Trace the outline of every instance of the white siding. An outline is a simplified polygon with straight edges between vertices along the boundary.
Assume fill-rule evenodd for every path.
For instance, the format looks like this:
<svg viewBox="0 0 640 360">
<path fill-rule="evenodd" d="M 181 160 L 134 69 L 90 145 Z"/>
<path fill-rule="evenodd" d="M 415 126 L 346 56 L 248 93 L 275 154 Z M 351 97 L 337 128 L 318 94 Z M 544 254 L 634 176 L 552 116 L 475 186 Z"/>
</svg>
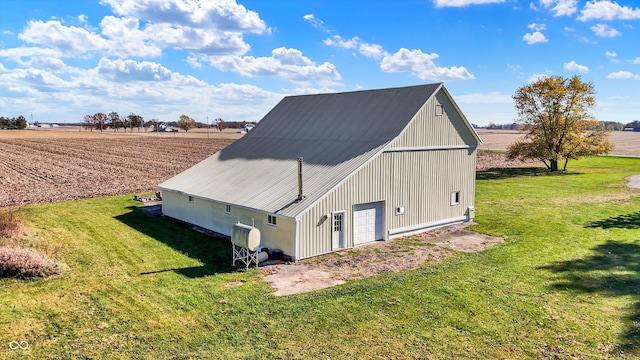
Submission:
<svg viewBox="0 0 640 360">
<path fill-rule="evenodd" d="M 279 249 L 290 256 L 294 256 L 295 250 L 294 244 L 295 220 L 288 218 L 276 216 L 276 226 L 267 224 L 267 213 L 231 206 L 231 214 L 226 214 L 226 204 L 194 197 L 189 202 L 189 196 L 166 190 L 163 193 L 163 214 L 169 217 L 184 221 L 227 236 L 231 235 L 233 225 L 239 221 L 248 225 L 253 225 L 260 230 L 261 238 L 261 245 L 274 249 Z"/>
</svg>

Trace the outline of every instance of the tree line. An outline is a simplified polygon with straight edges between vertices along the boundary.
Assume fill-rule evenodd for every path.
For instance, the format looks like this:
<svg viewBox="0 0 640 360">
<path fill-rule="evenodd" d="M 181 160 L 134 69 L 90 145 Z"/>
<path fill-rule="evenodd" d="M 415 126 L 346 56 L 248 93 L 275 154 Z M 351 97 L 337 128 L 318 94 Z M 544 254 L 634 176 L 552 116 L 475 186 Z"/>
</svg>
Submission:
<svg viewBox="0 0 640 360">
<path fill-rule="evenodd" d="M 27 122 L 24 116 L 20 115 L 20 116 L 12 118 L 4 117 L 5 116 L 0 116 L 0 129 L 25 129 L 27 126 Z"/>
<path fill-rule="evenodd" d="M 182 114 L 177 121 L 160 121 L 154 118 L 147 121 L 140 115 L 132 113 L 126 116 L 118 114 L 117 112 L 111 112 L 107 114 L 103 113 L 98 113 L 85 115 L 83 121 L 80 125 L 87 130 L 94 131 L 92 130 L 103 131 L 111 128 L 114 132 L 123 131 L 133 132 L 134 127 L 139 132 L 141 129 L 155 131 L 170 131 L 180 129 L 186 132 L 194 128 L 212 128 L 221 131 L 227 128 L 242 128 L 249 123 L 255 124 L 255 122 L 248 122 L 244 121 L 240 122 L 227 122 L 220 118 L 214 118 L 211 124 L 199 122 L 187 115 Z M 73 126 L 78 124 L 69 124 Z"/>
</svg>

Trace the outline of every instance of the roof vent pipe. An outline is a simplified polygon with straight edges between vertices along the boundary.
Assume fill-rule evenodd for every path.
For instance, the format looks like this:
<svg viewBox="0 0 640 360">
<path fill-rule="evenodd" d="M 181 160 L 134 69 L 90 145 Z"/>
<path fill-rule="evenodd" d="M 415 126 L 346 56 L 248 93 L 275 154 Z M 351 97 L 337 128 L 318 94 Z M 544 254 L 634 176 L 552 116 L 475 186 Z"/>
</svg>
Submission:
<svg viewBox="0 0 640 360">
<path fill-rule="evenodd" d="M 300 201 L 306 197 L 303 195 L 302 180 L 302 169 L 303 157 L 299 157 L 298 160 L 298 194 L 297 201 Z"/>
</svg>

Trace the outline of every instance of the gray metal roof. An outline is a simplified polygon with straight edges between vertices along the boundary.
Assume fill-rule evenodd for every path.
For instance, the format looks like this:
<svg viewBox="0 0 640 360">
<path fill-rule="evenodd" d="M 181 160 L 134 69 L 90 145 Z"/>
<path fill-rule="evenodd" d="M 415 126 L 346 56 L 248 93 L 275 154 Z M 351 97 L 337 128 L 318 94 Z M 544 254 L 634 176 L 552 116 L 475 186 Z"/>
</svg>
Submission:
<svg viewBox="0 0 640 360">
<path fill-rule="evenodd" d="M 245 136 L 205 160 L 159 185 L 160 189 L 176 191 L 194 196 L 291 217 L 295 217 L 377 154 L 401 133 L 424 104 L 441 88 L 442 83 L 417 86 L 353 92 L 285 97 Z M 303 156 L 303 191 L 306 198 L 299 202 L 295 202 L 298 192 L 297 160 Z"/>
</svg>

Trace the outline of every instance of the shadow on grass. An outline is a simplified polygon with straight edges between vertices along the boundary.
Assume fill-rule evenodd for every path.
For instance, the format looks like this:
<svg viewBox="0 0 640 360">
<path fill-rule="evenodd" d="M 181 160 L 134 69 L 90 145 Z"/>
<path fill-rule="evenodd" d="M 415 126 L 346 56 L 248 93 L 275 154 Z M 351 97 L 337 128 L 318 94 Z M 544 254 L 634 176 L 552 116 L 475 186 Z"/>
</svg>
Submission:
<svg viewBox="0 0 640 360">
<path fill-rule="evenodd" d="M 561 279 L 552 285 L 553 289 L 563 291 L 571 291 L 583 293 L 599 293 L 609 297 L 630 296 L 637 300 L 633 305 L 633 309 L 629 310 L 629 315 L 623 320 L 628 330 L 621 336 L 621 340 L 618 346 L 621 351 L 632 351 L 637 352 L 640 348 L 640 245 L 612 240 L 593 248 L 594 254 L 583 259 L 577 259 L 558 262 L 540 268 L 562 275 Z"/>
<path fill-rule="evenodd" d="M 622 215 L 610 218 L 592 222 L 584 226 L 587 228 L 599 228 L 608 229 L 612 228 L 631 229 L 640 229 L 640 211 L 634 213 Z"/>
<path fill-rule="evenodd" d="M 221 273 L 235 272 L 235 268 L 231 265 L 232 259 L 231 243 L 228 239 L 210 236 L 192 229 L 187 225 L 174 222 L 164 218 L 149 215 L 137 207 L 131 205 L 130 212 L 117 216 L 115 218 L 130 227 L 154 239 L 167 245 L 191 258 L 199 260 L 205 265 L 195 267 L 166 269 L 142 273 L 141 275 L 172 271 L 191 278 L 196 278 Z"/>
<path fill-rule="evenodd" d="M 518 177 L 547 176 L 559 176 L 576 175 L 580 173 L 574 172 L 561 171 L 553 172 L 549 171 L 547 168 L 537 167 L 524 167 L 520 168 L 494 168 L 476 172 L 476 179 L 481 180 L 491 180 L 504 179 Z"/>
</svg>

